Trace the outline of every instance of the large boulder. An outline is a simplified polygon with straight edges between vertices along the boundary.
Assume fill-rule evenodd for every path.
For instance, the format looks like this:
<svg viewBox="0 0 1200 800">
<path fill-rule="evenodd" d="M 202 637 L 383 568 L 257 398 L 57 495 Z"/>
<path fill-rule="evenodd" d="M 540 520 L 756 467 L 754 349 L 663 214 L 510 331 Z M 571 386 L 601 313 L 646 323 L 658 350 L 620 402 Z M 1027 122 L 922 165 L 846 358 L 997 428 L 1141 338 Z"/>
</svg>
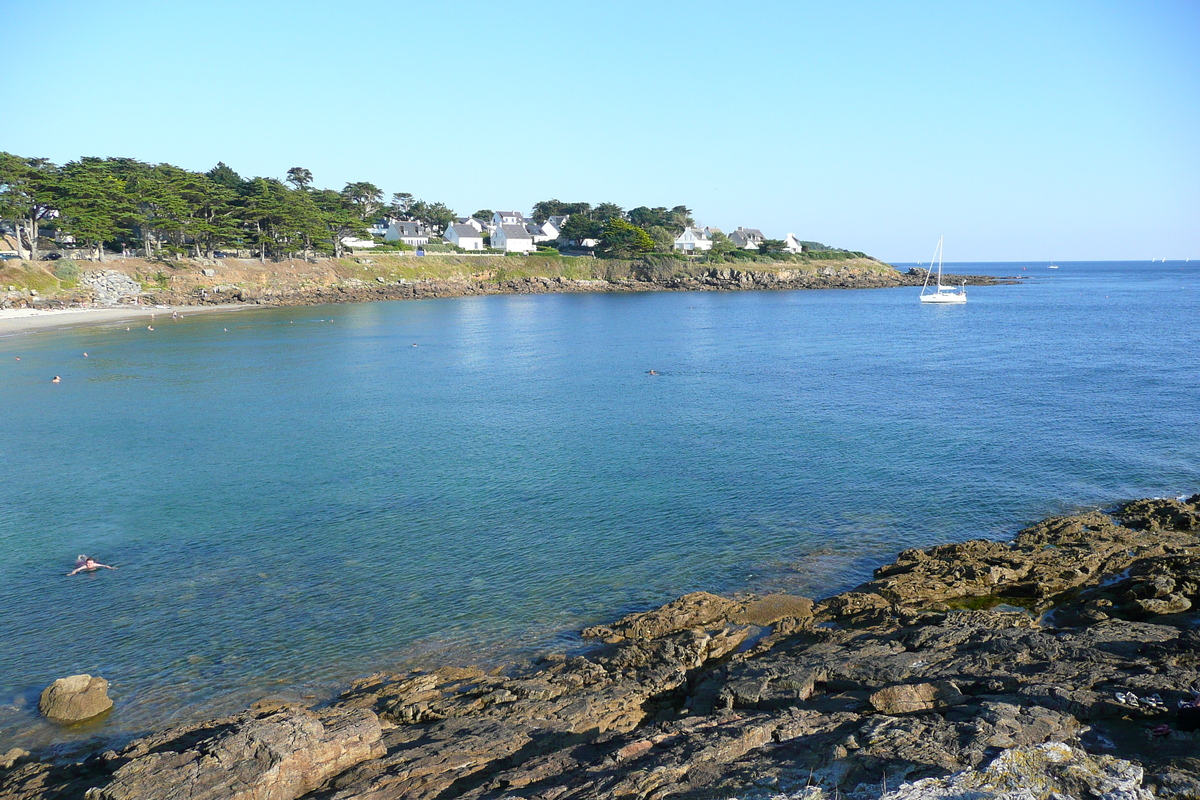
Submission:
<svg viewBox="0 0 1200 800">
<path fill-rule="evenodd" d="M 81 674 L 58 679 L 42 692 L 39 701 L 39 711 L 48 718 L 62 722 L 77 722 L 93 718 L 109 710 L 114 705 L 107 693 L 109 682 L 101 677 Z"/>
</svg>

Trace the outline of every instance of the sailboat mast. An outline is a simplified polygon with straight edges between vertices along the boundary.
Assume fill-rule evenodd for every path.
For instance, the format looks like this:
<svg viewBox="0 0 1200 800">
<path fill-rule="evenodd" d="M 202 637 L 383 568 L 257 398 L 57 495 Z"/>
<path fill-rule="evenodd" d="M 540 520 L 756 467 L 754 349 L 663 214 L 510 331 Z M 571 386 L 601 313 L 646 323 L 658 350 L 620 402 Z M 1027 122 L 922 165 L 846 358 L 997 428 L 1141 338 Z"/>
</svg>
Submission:
<svg viewBox="0 0 1200 800">
<path fill-rule="evenodd" d="M 940 264 L 942 244 L 942 237 L 939 237 L 939 241 L 936 247 L 930 263 L 930 269 L 926 269 L 926 278 L 922 290 L 922 295 L 928 287 L 929 280 L 932 274 L 932 265 L 934 260 L 939 261 L 939 276 L 938 283 L 940 287 L 940 279 L 941 269 Z"/>
<path fill-rule="evenodd" d="M 940 293 L 942 286 L 941 282 L 942 276 L 942 268 L 943 242 L 944 236 L 940 236 L 938 246 L 938 290 Z"/>
</svg>

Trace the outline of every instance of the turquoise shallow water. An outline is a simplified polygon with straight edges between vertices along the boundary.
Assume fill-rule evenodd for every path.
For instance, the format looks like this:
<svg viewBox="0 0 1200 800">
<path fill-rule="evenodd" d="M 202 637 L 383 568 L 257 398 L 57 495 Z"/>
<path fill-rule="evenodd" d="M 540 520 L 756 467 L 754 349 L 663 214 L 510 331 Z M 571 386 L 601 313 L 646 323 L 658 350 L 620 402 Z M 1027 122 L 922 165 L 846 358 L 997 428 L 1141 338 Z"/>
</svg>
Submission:
<svg viewBox="0 0 1200 800">
<path fill-rule="evenodd" d="M 85 328 L 0 338 L 0 458 L 0 748 L 131 732 L 238 708 L 271 693 L 328 694 L 358 675 L 411 664 L 501 659 L 575 645 L 577 628 L 695 590 L 782 589 L 822 595 L 852 585 L 900 549 L 972 537 L 1003 537 L 1046 515 L 1139 496 L 1200 492 L 1200 296 L 1196 264 L 1069 263 L 1050 273 L 1041 265 L 960 265 L 960 271 L 1030 276 L 1025 284 L 973 289 L 966 307 L 922 308 L 913 290 L 504 296 L 196 315 L 154 326 Z M 78 671 L 107 676 L 117 707 L 102 725 L 65 733 L 36 720 L 36 694 L 52 679 Z M 77 553 L 91 553 L 121 570 L 66 578 Z"/>
</svg>

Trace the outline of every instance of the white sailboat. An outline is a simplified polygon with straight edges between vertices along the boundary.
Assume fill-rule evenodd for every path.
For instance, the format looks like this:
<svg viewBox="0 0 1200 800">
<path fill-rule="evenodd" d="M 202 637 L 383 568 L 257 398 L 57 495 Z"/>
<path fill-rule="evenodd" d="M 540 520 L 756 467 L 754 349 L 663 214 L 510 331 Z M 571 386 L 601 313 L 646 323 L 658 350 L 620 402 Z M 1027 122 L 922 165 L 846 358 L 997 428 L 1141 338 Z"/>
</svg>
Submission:
<svg viewBox="0 0 1200 800">
<path fill-rule="evenodd" d="M 954 304 L 966 303 L 967 299 L 965 287 L 965 282 L 958 288 L 942 285 L 942 261 L 943 237 L 940 237 L 931 263 L 936 260 L 938 265 L 937 274 L 937 282 L 935 290 L 931 293 L 927 293 L 930 288 L 929 281 L 933 270 L 928 270 L 920 298 L 921 303 Z"/>
</svg>

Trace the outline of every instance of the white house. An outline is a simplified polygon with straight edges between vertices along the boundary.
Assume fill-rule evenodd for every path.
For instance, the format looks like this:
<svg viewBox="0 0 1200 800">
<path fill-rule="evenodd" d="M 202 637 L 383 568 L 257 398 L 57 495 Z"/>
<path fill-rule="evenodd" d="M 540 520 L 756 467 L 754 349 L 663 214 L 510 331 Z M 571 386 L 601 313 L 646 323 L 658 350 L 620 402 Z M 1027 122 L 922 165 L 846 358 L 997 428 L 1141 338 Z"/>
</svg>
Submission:
<svg viewBox="0 0 1200 800">
<path fill-rule="evenodd" d="M 676 237 L 674 243 L 674 249 L 688 253 L 711 250 L 713 242 L 709 229 L 702 229 L 689 227 Z"/>
<path fill-rule="evenodd" d="M 493 222 L 496 226 L 505 225 L 524 225 L 532 221 L 525 218 L 521 212 L 513 211 L 495 211 L 493 214 Z"/>
<path fill-rule="evenodd" d="M 535 244 L 541 242 L 550 241 L 556 239 L 558 235 L 558 231 L 548 223 L 539 226 L 531 223 L 525 226 L 526 230 L 531 236 Z"/>
<path fill-rule="evenodd" d="M 363 239 L 352 236 L 348 236 L 341 239 L 342 245 L 352 250 L 359 249 L 368 249 L 376 247 L 377 243 L 372 239 Z"/>
<path fill-rule="evenodd" d="M 416 246 L 427 244 L 430 239 L 428 229 L 421 223 L 413 221 L 394 221 L 389 224 L 388 229 L 383 238 L 389 242 L 399 241 L 409 245 Z"/>
<path fill-rule="evenodd" d="M 448 227 L 444 237 L 446 241 L 465 250 L 484 250 L 482 233 L 471 225 L 465 224 L 454 224 Z"/>
<path fill-rule="evenodd" d="M 742 227 L 738 227 L 734 232 L 729 235 L 730 240 L 740 249 L 751 250 L 757 250 L 766 238 L 759 229 L 746 229 Z"/>
<path fill-rule="evenodd" d="M 795 254 L 799 254 L 803 252 L 803 248 L 801 243 L 794 234 L 789 232 L 785 239 L 785 243 L 783 248 L 784 252 Z"/>
<path fill-rule="evenodd" d="M 456 219 L 456 224 L 462 224 L 470 226 L 481 234 L 488 226 L 482 221 L 473 217 L 460 217 Z"/>
<path fill-rule="evenodd" d="M 563 230 L 570 215 L 553 215 L 548 218 L 542 226 L 543 233 L 551 240 L 559 238 Z"/>
<path fill-rule="evenodd" d="M 508 252 L 522 252 L 526 253 L 534 251 L 536 247 L 532 237 L 523 225 L 517 224 L 499 224 L 492 235 L 491 244 L 494 249 L 502 249 Z"/>
</svg>

